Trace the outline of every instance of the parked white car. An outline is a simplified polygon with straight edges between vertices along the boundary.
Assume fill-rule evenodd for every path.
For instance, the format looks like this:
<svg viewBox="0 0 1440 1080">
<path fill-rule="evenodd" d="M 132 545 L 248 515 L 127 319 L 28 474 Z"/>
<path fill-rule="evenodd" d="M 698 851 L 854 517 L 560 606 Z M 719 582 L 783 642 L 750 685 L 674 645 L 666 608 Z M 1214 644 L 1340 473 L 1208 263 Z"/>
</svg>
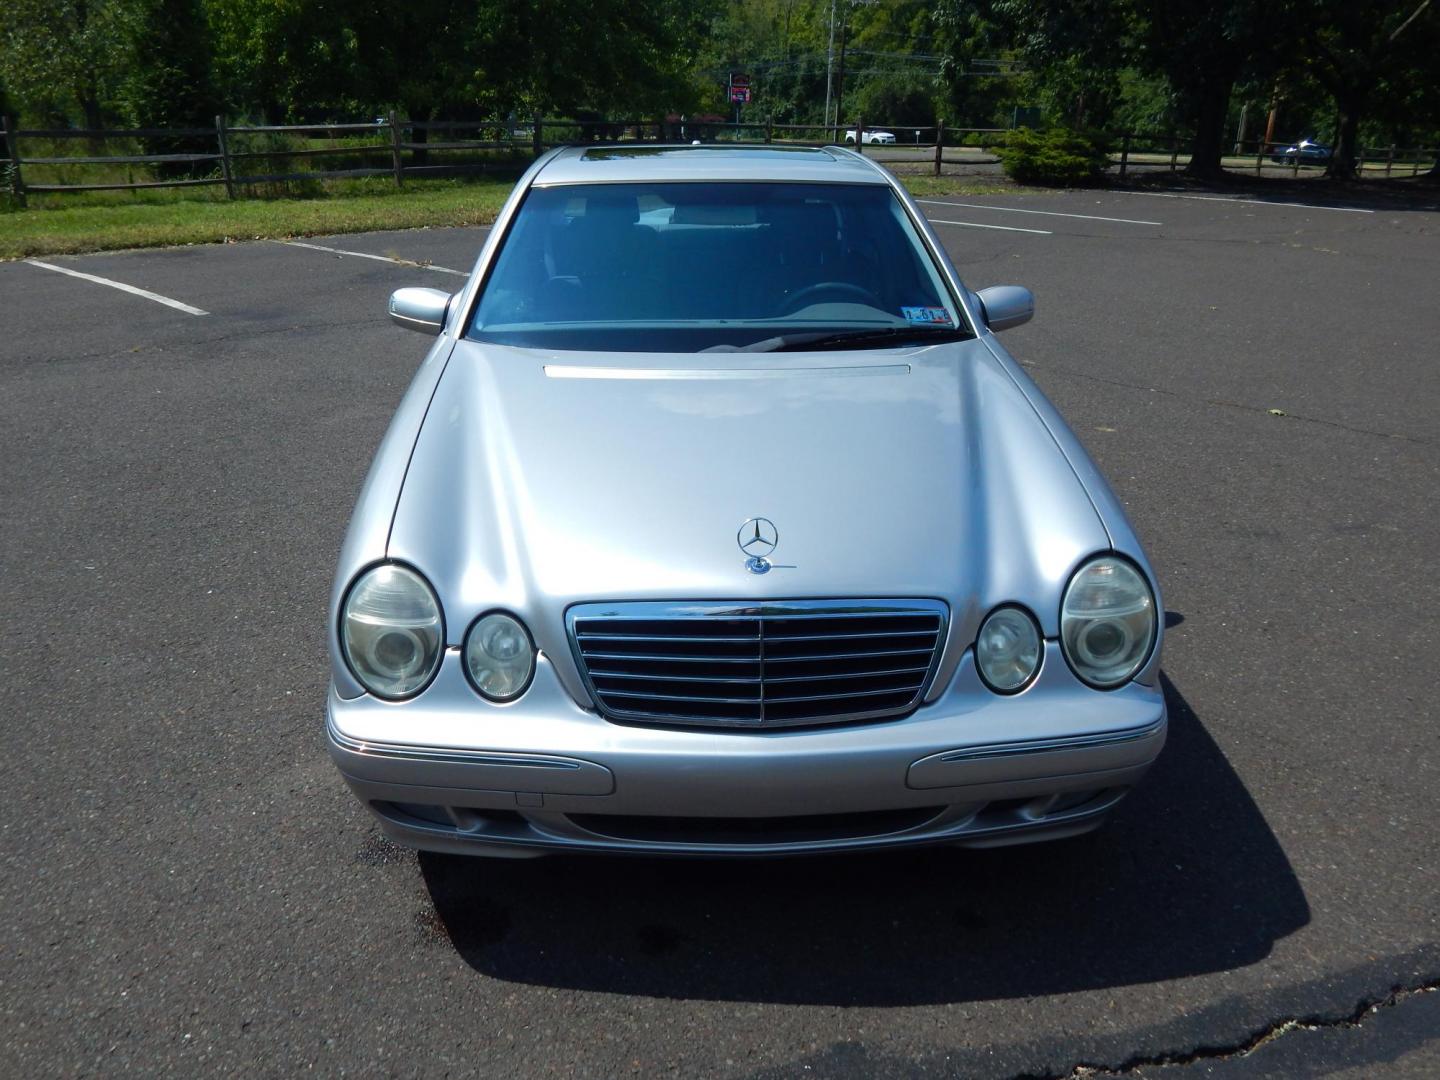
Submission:
<svg viewBox="0 0 1440 1080">
<path fill-rule="evenodd" d="M 896 141 L 896 136 L 887 130 L 863 130 L 862 144 L 893 145 Z M 852 129 L 846 132 L 844 141 L 848 144 L 856 144 L 856 131 Z"/>
</svg>

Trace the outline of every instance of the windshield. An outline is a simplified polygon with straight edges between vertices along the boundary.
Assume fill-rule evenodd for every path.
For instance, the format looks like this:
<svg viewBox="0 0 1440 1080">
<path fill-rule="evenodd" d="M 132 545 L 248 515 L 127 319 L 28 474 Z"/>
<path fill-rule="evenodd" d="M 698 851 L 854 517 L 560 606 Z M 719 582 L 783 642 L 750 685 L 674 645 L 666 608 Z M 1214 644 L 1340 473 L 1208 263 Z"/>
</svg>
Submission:
<svg viewBox="0 0 1440 1080">
<path fill-rule="evenodd" d="M 528 193 L 495 260 L 467 336 L 477 340 L 557 350 L 682 352 L 744 347 L 777 338 L 829 348 L 836 337 L 855 331 L 857 347 L 892 347 L 912 336 L 965 336 L 960 314 L 898 198 L 886 185 L 680 182 L 538 187 Z"/>
</svg>

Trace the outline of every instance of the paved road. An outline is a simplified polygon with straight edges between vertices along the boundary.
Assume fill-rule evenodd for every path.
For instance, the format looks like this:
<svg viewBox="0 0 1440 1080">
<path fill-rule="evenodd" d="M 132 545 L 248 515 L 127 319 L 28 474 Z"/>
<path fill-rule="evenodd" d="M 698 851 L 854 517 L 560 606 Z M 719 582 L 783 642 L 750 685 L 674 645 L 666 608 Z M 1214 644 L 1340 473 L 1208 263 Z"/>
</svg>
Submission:
<svg viewBox="0 0 1440 1080">
<path fill-rule="evenodd" d="M 1060 406 L 1123 495 L 1160 571 L 1173 627 L 1165 656 L 1173 739 L 1150 778 L 1100 834 L 1055 847 L 755 864 L 556 860 L 513 865 L 417 857 L 384 844 L 323 755 L 324 608 L 332 564 L 359 481 L 425 343 L 386 324 L 382 301 L 392 287 L 460 281 L 388 256 L 465 271 L 481 230 L 397 232 L 312 242 L 376 259 L 266 242 L 47 261 L 184 303 L 204 316 L 31 264 L 0 264 L 0 596 L 0 713 L 9 736 L 0 856 L 0 1074 L 443 1073 L 460 1075 L 1065 1076 L 1079 1063 L 1154 1075 L 1432 1075 L 1440 1060 L 1440 995 L 1416 994 L 1364 1013 L 1361 1005 L 1439 981 L 1440 731 L 1432 686 L 1440 593 L 1439 213 L 1342 210 L 1117 193 L 927 202 L 971 286 L 1020 281 L 1038 293 L 1038 319 L 1004 338 Z"/>
<path fill-rule="evenodd" d="M 897 144 L 890 146 L 867 145 L 862 149 L 865 155 L 899 171 L 927 173 L 933 165 L 934 148 L 905 146 L 905 132 L 896 132 L 902 137 Z M 966 174 L 1000 176 L 1003 172 L 994 148 L 946 146 L 943 156 L 943 170 L 948 175 Z M 1174 173 L 1169 152 L 1136 151 L 1127 156 L 1127 172 L 1142 176 Z M 1320 177 L 1324 171 L 1324 164 L 1303 164 L 1297 169 L 1291 164 L 1277 163 L 1268 156 L 1261 161 L 1261 175 L 1274 180 L 1293 178 L 1303 181 Z M 1253 155 L 1227 155 L 1223 161 L 1233 180 L 1256 176 Z M 1409 177 L 1430 166 L 1428 160 L 1422 165 L 1407 161 L 1393 164 L 1392 171 L 1396 177 Z M 1119 152 L 1117 147 L 1111 154 L 1110 175 L 1118 175 Z M 1182 150 L 1175 162 L 1182 171 L 1190 159 L 1187 151 Z"/>
</svg>

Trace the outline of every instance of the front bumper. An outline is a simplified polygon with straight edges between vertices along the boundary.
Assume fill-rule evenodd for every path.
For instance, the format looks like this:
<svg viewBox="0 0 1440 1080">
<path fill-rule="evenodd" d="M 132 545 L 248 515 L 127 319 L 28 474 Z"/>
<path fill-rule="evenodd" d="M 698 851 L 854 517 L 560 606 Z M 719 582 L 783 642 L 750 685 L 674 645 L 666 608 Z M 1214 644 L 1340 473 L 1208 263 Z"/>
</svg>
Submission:
<svg viewBox="0 0 1440 1080">
<path fill-rule="evenodd" d="M 680 729 L 617 725 L 577 706 L 542 655 L 531 690 L 516 704 L 492 707 L 478 698 L 462 676 L 458 651 L 448 652 L 436 681 L 416 700 L 396 705 L 368 697 L 342 699 L 332 687 L 326 710 L 330 752 L 347 783 L 395 841 L 427 850 L 520 857 L 558 851 L 745 856 L 807 853 L 945 843 L 982 846 L 1056 838 L 1091 830 L 1144 774 L 1166 741 L 1166 709 L 1160 689 L 1135 683 L 1115 692 L 1096 692 L 1075 681 L 1052 642 L 1037 682 L 1019 696 L 1001 698 L 984 689 L 967 654 L 943 695 L 904 719 L 797 730 Z"/>
</svg>

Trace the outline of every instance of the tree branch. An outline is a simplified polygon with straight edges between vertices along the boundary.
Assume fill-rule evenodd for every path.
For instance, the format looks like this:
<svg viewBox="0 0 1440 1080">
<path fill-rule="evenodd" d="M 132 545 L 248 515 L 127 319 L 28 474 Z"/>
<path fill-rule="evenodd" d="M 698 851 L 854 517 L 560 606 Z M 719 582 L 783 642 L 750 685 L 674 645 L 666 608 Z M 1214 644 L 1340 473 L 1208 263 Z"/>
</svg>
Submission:
<svg viewBox="0 0 1440 1080">
<path fill-rule="evenodd" d="M 1394 31 L 1389 35 L 1388 42 L 1393 43 L 1400 34 L 1402 32 L 1419 17 L 1430 4 L 1432 0 L 1423 0 L 1411 15 Z"/>
</svg>

